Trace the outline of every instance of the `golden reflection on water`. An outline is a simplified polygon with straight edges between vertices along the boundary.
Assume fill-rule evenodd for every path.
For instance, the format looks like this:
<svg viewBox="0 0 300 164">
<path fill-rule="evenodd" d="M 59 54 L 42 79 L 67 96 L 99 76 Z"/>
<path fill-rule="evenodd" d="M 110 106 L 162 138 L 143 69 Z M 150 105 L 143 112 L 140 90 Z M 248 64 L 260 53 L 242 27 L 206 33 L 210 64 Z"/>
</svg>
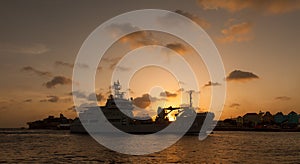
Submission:
<svg viewBox="0 0 300 164">
<path fill-rule="evenodd" d="M 203 141 L 199 141 L 197 136 L 185 136 L 175 144 L 163 151 L 147 155 L 138 156 L 126 155 L 112 151 L 100 145 L 87 135 L 77 135 L 71 134 L 67 131 L 51 131 L 15 132 L 4 133 L 0 131 L 0 143 L 1 147 L 0 152 L 1 157 L 0 162 L 11 163 L 28 162 L 45 163 L 49 162 L 54 163 L 86 162 L 91 163 L 275 163 L 298 163 L 300 160 L 300 133 L 262 132 L 216 132 Z M 160 135 L 161 136 L 157 136 L 157 143 L 152 144 L 158 144 L 166 142 L 164 137 Z"/>
</svg>

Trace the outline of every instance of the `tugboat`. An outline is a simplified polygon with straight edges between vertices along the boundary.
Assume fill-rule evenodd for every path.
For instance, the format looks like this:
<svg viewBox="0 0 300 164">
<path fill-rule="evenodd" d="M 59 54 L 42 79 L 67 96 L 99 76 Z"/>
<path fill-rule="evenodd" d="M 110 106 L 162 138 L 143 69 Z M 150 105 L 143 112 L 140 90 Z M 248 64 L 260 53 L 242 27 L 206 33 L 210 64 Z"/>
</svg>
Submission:
<svg viewBox="0 0 300 164">
<path fill-rule="evenodd" d="M 114 91 L 114 95 L 110 95 L 106 102 L 105 106 L 97 106 L 89 107 L 85 110 L 83 112 L 79 112 L 79 118 L 76 118 L 70 127 L 71 133 L 87 133 L 86 127 L 92 127 L 87 131 L 90 132 L 98 128 L 95 126 L 101 126 L 108 123 L 112 125 L 118 129 L 124 132 L 132 134 L 150 134 L 158 132 L 164 129 L 173 123 L 180 122 L 176 120 L 186 121 L 183 119 L 195 119 L 185 134 L 198 134 L 203 124 L 205 119 L 207 119 L 213 123 L 214 113 L 208 112 L 196 113 L 194 107 L 192 107 L 192 91 L 189 92 L 190 100 L 189 106 L 185 107 L 171 107 L 163 108 L 159 107 L 157 110 L 157 115 L 155 120 L 150 119 L 142 119 L 134 118 L 133 113 L 134 106 L 132 97 L 130 100 L 124 98 L 124 92 L 121 92 L 121 86 L 118 80 L 113 86 Z M 168 118 L 168 114 L 173 111 L 177 111 L 177 114 L 175 116 L 175 121 L 170 121 Z M 98 117 L 99 110 L 101 110 L 106 118 L 105 122 Z M 207 131 L 211 131 L 209 128 Z M 194 117 L 190 116 L 194 115 Z"/>
</svg>

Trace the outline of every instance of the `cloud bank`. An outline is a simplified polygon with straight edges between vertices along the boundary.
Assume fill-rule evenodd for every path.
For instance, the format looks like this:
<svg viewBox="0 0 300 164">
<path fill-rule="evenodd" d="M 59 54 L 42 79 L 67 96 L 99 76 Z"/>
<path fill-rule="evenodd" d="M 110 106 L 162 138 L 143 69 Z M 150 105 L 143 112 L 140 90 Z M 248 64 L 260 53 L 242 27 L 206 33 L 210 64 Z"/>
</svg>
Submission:
<svg viewBox="0 0 300 164">
<path fill-rule="evenodd" d="M 253 73 L 252 72 L 248 72 L 239 70 L 235 70 L 233 71 L 228 75 L 226 79 L 229 80 L 245 80 L 258 79 L 259 77 Z"/>
<path fill-rule="evenodd" d="M 178 53 L 178 54 L 183 55 L 186 53 L 187 49 L 183 44 L 179 43 L 168 43 L 170 44 L 166 44 L 165 47 L 166 47 L 173 50 Z"/>
<path fill-rule="evenodd" d="M 300 1 L 296 0 L 222 0 L 198 0 L 198 5 L 202 8 L 206 10 L 211 10 L 211 9 L 215 10 L 219 9 L 223 9 L 233 13 L 238 12 L 244 10 L 252 10 L 256 12 L 259 12 L 269 14 L 280 14 L 295 11 L 300 9 Z"/>
<path fill-rule="evenodd" d="M 175 12 L 186 17 L 190 19 L 199 25 L 203 28 L 206 29 L 210 28 L 211 25 L 208 21 L 198 17 L 198 16 L 195 15 L 188 12 L 187 12 L 180 10 L 176 10 Z"/>
<path fill-rule="evenodd" d="M 72 83 L 72 80 L 69 78 L 62 76 L 56 76 L 51 79 L 53 80 L 51 80 L 47 82 L 46 82 L 45 86 L 48 88 L 55 88 L 55 86 L 60 85 L 68 85 Z"/>
<path fill-rule="evenodd" d="M 164 91 L 166 92 L 161 92 L 160 95 L 162 97 L 169 97 L 167 98 L 173 97 L 177 97 L 177 93 L 172 93 L 168 91 Z"/>
<path fill-rule="evenodd" d="M 34 68 L 30 66 L 25 66 L 27 67 L 23 67 L 21 70 L 21 71 L 30 72 L 34 73 L 39 76 L 45 76 L 50 77 L 53 75 L 49 72 L 45 71 L 41 71 Z"/>
<path fill-rule="evenodd" d="M 232 25 L 225 29 L 221 30 L 222 36 L 217 38 L 218 41 L 222 43 L 240 42 L 243 42 L 248 41 L 253 39 L 253 36 L 251 35 L 252 29 L 252 23 L 248 22 L 243 22 L 241 23 Z"/>
</svg>

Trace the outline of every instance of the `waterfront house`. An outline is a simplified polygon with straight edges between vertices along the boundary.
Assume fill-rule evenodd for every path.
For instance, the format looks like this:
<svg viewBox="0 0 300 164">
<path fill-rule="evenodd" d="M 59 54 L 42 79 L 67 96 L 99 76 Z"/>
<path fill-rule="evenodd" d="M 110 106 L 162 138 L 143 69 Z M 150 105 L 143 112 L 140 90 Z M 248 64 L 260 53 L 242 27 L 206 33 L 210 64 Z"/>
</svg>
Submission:
<svg viewBox="0 0 300 164">
<path fill-rule="evenodd" d="M 244 115 L 243 118 L 243 122 L 244 126 L 253 127 L 257 126 L 260 122 L 261 124 L 261 119 L 259 115 L 260 114 L 254 113 L 248 113 Z"/>
<path fill-rule="evenodd" d="M 243 125 L 243 121 L 244 123 L 243 118 L 244 117 L 239 116 L 236 118 L 236 122 L 238 127 L 242 127 Z"/>
<path fill-rule="evenodd" d="M 282 112 L 279 112 L 275 114 L 274 117 L 274 122 L 279 125 L 281 125 L 283 123 L 287 121 L 287 117 L 285 115 L 284 116 Z"/>
<path fill-rule="evenodd" d="M 298 116 L 298 126 L 300 129 L 300 113 Z"/>
<path fill-rule="evenodd" d="M 298 119 L 298 114 L 296 112 L 292 111 L 293 112 L 290 112 L 287 116 L 288 125 L 291 127 L 296 127 L 298 125 L 299 117 Z"/>
<path fill-rule="evenodd" d="M 268 111 L 262 116 L 263 123 L 266 125 L 271 124 L 274 122 L 274 118 L 272 114 Z"/>
</svg>

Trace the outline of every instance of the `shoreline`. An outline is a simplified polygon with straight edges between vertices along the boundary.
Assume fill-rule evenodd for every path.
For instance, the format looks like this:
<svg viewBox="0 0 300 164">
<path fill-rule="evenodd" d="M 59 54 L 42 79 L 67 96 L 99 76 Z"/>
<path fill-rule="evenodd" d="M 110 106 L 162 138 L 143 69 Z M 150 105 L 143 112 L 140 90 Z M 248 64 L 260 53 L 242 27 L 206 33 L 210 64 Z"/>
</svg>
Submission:
<svg viewBox="0 0 300 164">
<path fill-rule="evenodd" d="M 294 129 L 266 129 L 250 128 L 214 128 L 212 132 L 217 131 L 239 131 L 256 132 L 300 132 L 300 128 Z M 62 129 L 38 129 L 22 128 L 0 128 L 0 131 L 9 131 L 22 130 L 26 131 L 25 130 L 44 131 L 42 130 L 57 131 L 69 131 L 71 133 L 71 131 L 70 130 Z M 71 134 L 76 134 L 77 133 L 73 133 Z"/>
<path fill-rule="evenodd" d="M 300 128 L 292 129 L 276 129 L 260 128 L 214 128 L 213 132 L 214 131 L 246 131 L 261 132 L 300 132 Z"/>
</svg>

